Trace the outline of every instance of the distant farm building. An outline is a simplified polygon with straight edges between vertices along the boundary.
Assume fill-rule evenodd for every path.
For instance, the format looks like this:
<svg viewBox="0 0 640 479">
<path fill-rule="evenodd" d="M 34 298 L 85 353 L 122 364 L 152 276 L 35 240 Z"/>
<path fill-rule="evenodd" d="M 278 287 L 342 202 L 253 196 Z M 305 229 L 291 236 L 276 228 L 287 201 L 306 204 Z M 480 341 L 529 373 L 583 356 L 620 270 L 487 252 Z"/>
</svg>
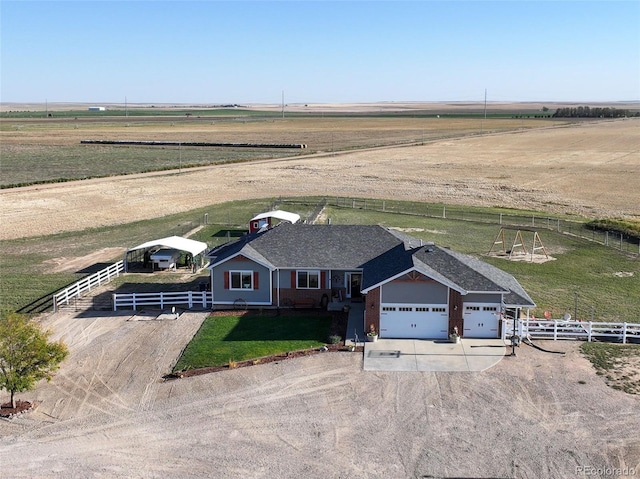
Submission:
<svg viewBox="0 0 640 479">
<path fill-rule="evenodd" d="M 106 108 L 101 106 L 91 106 L 87 109 L 90 111 L 106 111 Z"/>
<path fill-rule="evenodd" d="M 251 219 L 249 225 L 249 230 L 251 234 L 264 228 L 269 228 L 274 226 L 273 221 L 274 219 L 288 222 L 294 224 L 301 220 L 299 214 L 279 210 L 272 211 L 260 214 Z"/>
</svg>

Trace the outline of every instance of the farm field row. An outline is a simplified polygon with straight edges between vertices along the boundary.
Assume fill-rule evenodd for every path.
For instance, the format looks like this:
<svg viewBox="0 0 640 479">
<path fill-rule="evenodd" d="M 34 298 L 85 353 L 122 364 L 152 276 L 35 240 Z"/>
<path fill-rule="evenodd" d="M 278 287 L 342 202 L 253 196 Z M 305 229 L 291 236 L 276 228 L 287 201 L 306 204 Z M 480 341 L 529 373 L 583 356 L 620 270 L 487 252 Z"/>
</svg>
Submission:
<svg viewBox="0 0 640 479">
<path fill-rule="evenodd" d="M 3 119 L 0 123 L 0 153 L 3 159 L 3 173 L 0 186 L 17 185 L 40 182 L 110 176 L 220 163 L 290 157 L 306 153 L 349 150 L 390 145 L 421 143 L 443 138 L 455 138 L 484 133 L 509 131 L 565 124 L 563 121 L 549 120 L 418 118 L 383 118 L 316 117 L 312 118 L 260 119 L 223 119 L 209 120 L 180 118 L 173 121 L 151 120 L 110 121 L 106 120 L 26 121 Z M 81 140 L 155 141 L 288 144 L 302 143 L 307 145 L 307 150 L 286 150 L 235 148 L 208 148 L 188 146 L 113 146 L 80 144 Z"/>
<path fill-rule="evenodd" d="M 269 197 L 318 195 L 379 198 L 464 205 L 514 208 L 593 217 L 623 217 L 632 219 L 640 216 L 640 120 L 623 120 L 435 141 L 422 145 L 351 152 L 319 154 L 286 159 L 217 165 L 184 171 L 174 171 L 0 190 L 3 223 L 0 239 L 17 238 L 110 226 L 164 216 L 227 201 Z"/>
</svg>

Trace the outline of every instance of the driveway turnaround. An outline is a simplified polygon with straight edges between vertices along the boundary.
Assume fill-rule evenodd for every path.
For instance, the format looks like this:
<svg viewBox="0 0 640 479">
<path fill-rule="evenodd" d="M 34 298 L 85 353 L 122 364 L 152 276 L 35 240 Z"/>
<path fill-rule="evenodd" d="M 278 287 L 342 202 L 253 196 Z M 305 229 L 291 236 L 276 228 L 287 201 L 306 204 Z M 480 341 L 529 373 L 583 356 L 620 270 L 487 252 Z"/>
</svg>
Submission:
<svg viewBox="0 0 640 479">
<path fill-rule="evenodd" d="M 461 371 L 468 372 L 485 370 L 495 365 L 508 353 L 505 342 L 499 339 L 463 339 L 458 343 L 454 343 L 444 340 L 384 339 L 365 343 L 364 358 L 364 371 L 439 371 L 446 372 Z"/>
</svg>

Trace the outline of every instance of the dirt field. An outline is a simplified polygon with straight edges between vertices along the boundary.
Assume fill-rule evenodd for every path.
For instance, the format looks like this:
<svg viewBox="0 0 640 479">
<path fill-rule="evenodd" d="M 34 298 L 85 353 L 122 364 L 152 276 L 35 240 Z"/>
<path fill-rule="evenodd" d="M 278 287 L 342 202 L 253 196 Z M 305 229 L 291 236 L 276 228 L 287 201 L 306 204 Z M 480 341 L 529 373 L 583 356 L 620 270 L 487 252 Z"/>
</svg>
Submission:
<svg viewBox="0 0 640 479">
<path fill-rule="evenodd" d="M 340 154 L 328 154 L 243 164 L 220 165 L 185 171 L 180 174 L 166 172 L 6 190 L 0 191 L 3 227 L 0 231 L 0 239 L 8 239 L 109 225 L 161 216 L 225 201 L 276 196 L 329 195 L 388 198 L 486 206 L 499 206 L 578 214 L 590 217 L 639 217 L 640 210 L 640 120 L 630 119 L 452 140 L 441 140 L 421 146 L 377 149 Z"/>
<path fill-rule="evenodd" d="M 611 389 L 578 352 L 577 342 L 540 343 L 549 349 L 567 351 L 563 357 L 522 346 L 514 358 L 505 357 L 497 366 L 481 373 L 372 373 L 362 371 L 361 353 L 330 353 L 166 382 L 161 379 L 203 319 L 203 314 L 185 313 L 176 321 L 127 321 L 128 316 L 96 317 L 57 313 L 44 322 L 70 345 L 71 355 L 52 382 L 20 397 L 36 400 L 37 410 L 11 420 L 0 420 L 0 460 L 2 477 L 20 478 L 211 477 L 282 478 L 319 477 L 342 478 L 421 478 L 425 477 L 534 478 L 575 477 L 576 467 L 633 469 L 640 474 L 639 398 Z"/>
</svg>

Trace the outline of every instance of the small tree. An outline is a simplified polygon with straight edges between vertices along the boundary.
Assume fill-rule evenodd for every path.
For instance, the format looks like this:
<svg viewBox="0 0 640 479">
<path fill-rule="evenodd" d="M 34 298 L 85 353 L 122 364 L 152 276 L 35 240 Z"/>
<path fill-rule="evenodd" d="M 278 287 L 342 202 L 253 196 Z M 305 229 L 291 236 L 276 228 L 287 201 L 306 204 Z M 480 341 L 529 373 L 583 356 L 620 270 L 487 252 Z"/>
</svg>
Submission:
<svg viewBox="0 0 640 479">
<path fill-rule="evenodd" d="M 42 379 L 50 380 L 53 373 L 68 354 L 68 348 L 61 342 L 49 342 L 50 331 L 41 331 L 40 327 L 24 316 L 16 313 L 11 313 L 4 317 L 0 318 L 0 389 L 6 389 L 10 394 L 11 407 L 15 408 L 14 393 L 33 389 L 38 381 Z"/>
</svg>

